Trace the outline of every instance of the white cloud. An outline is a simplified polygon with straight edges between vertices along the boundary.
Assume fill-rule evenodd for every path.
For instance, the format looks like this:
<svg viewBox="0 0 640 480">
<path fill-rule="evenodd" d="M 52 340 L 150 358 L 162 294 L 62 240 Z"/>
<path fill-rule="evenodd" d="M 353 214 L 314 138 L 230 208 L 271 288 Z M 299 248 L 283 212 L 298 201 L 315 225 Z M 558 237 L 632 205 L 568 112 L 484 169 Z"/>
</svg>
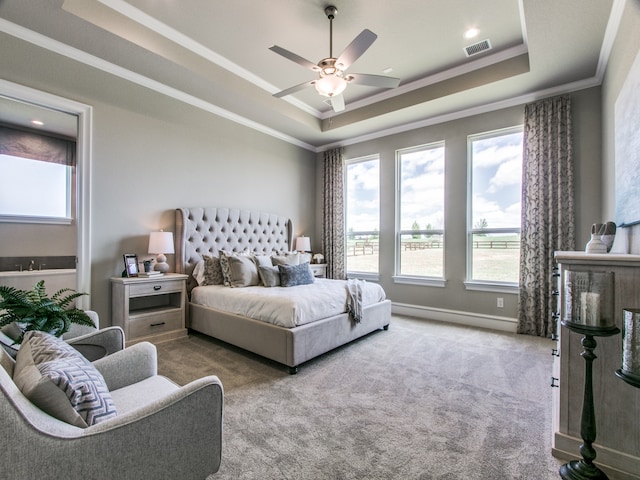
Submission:
<svg viewBox="0 0 640 480">
<path fill-rule="evenodd" d="M 494 175 L 489 182 L 489 186 L 487 190 L 490 193 L 494 193 L 503 187 L 521 184 L 522 172 L 522 165 L 521 158 L 513 158 L 505 161 L 499 165 Z"/>
</svg>

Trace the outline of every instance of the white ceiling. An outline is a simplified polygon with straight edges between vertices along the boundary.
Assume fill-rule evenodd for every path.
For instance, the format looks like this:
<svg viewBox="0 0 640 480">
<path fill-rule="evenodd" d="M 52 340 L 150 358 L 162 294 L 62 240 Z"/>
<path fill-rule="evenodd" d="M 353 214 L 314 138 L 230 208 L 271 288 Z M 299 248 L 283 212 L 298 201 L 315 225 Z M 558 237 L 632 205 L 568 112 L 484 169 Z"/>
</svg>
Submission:
<svg viewBox="0 0 640 480">
<path fill-rule="evenodd" d="M 0 30 L 102 69 L 314 151 L 370 137 L 589 86 L 600 84 L 623 0 L 289 0 L 0 0 Z M 324 12 L 326 5 L 335 5 L 339 11 L 333 23 L 333 52 L 335 57 L 366 27 L 379 36 L 370 48 L 349 68 L 347 72 L 394 76 L 402 79 L 398 89 L 384 90 L 350 84 L 345 92 L 346 110 L 336 115 L 312 87 L 279 100 L 271 94 L 314 78 L 314 73 L 268 50 L 273 43 L 316 63 L 329 55 L 329 23 Z M 465 57 L 464 47 L 488 38 L 493 49 L 472 57 Z M 476 27 L 481 33 L 470 41 L 462 37 L 468 27 Z M 33 38 L 28 32 L 42 34 Z"/>
</svg>

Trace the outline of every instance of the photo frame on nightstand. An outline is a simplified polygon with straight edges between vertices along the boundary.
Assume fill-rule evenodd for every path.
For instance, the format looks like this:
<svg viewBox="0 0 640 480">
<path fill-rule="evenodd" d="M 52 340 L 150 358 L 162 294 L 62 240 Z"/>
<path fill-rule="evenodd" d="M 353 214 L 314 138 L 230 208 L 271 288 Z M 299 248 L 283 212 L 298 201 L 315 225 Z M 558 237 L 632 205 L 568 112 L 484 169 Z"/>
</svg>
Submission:
<svg viewBox="0 0 640 480">
<path fill-rule="evenodd" d="M 123 254 L 125 269 L 126 277 L 137 277 L 139 272 L 138 259 L 137 254 Z"/>
</svg>

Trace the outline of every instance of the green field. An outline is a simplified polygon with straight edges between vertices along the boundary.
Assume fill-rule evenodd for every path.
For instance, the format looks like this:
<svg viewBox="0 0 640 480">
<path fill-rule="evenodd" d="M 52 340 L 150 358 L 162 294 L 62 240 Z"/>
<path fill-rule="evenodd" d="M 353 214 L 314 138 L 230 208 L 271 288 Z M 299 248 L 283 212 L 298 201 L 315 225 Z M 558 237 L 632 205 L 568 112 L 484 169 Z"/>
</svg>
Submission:
<svg viewBox="0 0 640 480">
<path fill-rule="evenodd" d="M 473 262 L 474 280 L 508 282 L 518 282 L 519 248 L 514 247 L 519 244 L 518 235 L 508 237 L 503 236 L 499 239 L 478 238 L 480 248 L 474 248 Z M 443 251 L 442 247 L 434 248 L 411 249 L 403 244 L 403 248 L 401 252 L 401 274 L 409 275 L 443 277 L 442 265 Z M 375 273 L 378 269 L 378 253 L 377 242 L 368 242 L 365 249 L 360 242 L 359 248 L 354 248 L 354 242 L 349 241 L 347 245 L 347 263 L 349 271 L 371 272 Z M 493 244 L 486 243 L 490 240 L 494 240 Z M 509 244 L 509 249 L 503 246 Z"/>
</svg>

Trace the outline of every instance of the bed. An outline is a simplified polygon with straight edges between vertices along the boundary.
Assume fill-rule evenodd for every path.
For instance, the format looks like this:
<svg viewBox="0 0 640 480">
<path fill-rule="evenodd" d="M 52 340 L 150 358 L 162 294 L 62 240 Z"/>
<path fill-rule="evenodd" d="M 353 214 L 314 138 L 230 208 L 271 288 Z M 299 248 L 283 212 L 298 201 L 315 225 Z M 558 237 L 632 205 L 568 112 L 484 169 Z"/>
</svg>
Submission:
<svg viewBox="0 0 640 480">
<path fill-rule="evenodd" d="M 210 289 L 213 300 L 203 301 L 199 299 L 201 290 L 211 288 L 199 286 L 193 275 L 197 265 L 201 264 L 204 255 L 215 256 L 222 252 L 249 252 L 261 256 L 270 255 L 274 252 L 287 252 L 291 250 L 293 229 L 292 222 L 287 217 L 256 211 L 210 207 L 176 208 L 176 272 L 187 274 L 188 307 L 187 322 L 189 328 L 275 361 L 288 367 L 290 373 L 297 373 L 299 366 L 309 360 L 379 329 L 388 329 L 391 315 L 391 303 L 383 295 L 377 298 L 372 293 L 361 306 L 361 322 L 354 321 L 354 315 L 341 308 L 341 312 L 304 320 L 280 321 L 280 325 L 257 318 L 251 311 L 229 311 L 222 300 L 216 300 L 215 295 L 225 292 L 250 300 L 248 296 L 258 296 L 261 288 L 265 294 L 275 295 L 276 290 L 291 292 L 304 289 L 302 285 L 289 288 L 269 288 L 262 286 L 252 286 L 245 288 L 231 288 L 224 286 Z M 317 278 L 314 284 L 304 287 L 325 290 L 331 282 L 335 283 L 340 281 Z M 323 300 L 319 294 L 317 305 L 322 304 Z M 264 309 L 254 307 L 254 311 Z"/>
</svg>

